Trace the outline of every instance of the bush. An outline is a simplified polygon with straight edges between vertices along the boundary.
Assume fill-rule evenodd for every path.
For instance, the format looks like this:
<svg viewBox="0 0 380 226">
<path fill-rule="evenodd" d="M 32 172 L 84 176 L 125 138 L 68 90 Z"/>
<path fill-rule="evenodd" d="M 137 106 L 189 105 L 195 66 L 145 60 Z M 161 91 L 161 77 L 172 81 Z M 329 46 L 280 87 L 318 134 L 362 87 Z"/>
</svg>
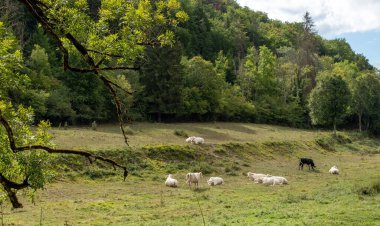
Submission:
<svg viewBox="0 0 380 226">
<path fill-rule="evenodd" d="M 375 195 L 380 193 L 380 180 L 376 180 L 378 181 L 374 182 L 371 184 L 370 185 L 359 188 L 357 191 L 359 194 L 360 195 L 369 195 L 367 196 Z"/>
<path fill-rule="evenodd" d="M 193 166 L 189 169 L 193 172 L 202 172 L 202 174 L 210 174 L 214 172 L 215 171 L 211 165 L 205 162 L 196 162 L 196 163 L 191 165 Z"/>
<path fill-rule="evenodd" d="M 185 131 L 181 130 L 174 130 L 174 134 L 177 136 L 182 137 L 188 137 L 188 135 Z"/>
<path fill-rule="evenodd" d="M 93 121 L 91 125 L 91 129 L 95 131 L 97 130 L 97 125 L 96 121 Z"/>
<path fill-rule="evenodd" d="M 322 136 L 315 139 L 316 144 L 320 146 L 321 148 L 331 151 L 335 151 L 335 143 L 334 139 L 333 139 L 329 136 Z"/>
</svg>

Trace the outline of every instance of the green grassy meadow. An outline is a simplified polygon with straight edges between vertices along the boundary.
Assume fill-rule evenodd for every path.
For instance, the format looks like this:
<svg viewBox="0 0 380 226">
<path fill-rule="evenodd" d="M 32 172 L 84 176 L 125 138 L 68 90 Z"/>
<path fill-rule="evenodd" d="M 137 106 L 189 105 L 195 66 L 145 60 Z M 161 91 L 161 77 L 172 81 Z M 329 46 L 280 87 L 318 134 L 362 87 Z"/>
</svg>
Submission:
<svg viewBox="0 0 380 226">
<path fill-rule="evenodd" d="M 208 225 L 380 225 L 380 141 L 354 132 L 340 132 L 336 138 L 328 131 L 317 131 L 294 129 L 285 127 L 237 123 L 199 123 L 165 124 L 136 123 L 129 127 L 131 147 L 126 148 L 117 126 L 108 125 L 99 127 L 97 131 L 86 128 L 53 129 L 56 144 L 61 147 L 89 149 L 111 157 L 127 164 L 131 174 L 124 183 L 121 178 L 121 173 L 106 165 L 90 165 L 85 159 L 74 157 L 58 157 L 53 160 L 55 166 L 60 170 L 61 174 L 43 190 L 37 192 L 34 204 L 26 196 L 20 196 L 24 205 L 23 209 L 11 210 L 10 206 L 3 205 L 2 221 L 6 225 L 45 225 L 204 225 L 203 221 Z M 255 184 L 246 177 L 247 171 L 283 176 L 288 179 L 290 185 L 278 186 L 265 186 L 261 184 Z M 185 182 L 185 174 L 191 171 L 201 171 L 205 174 L 199 189 L 189 189 Z M 205 138 L 206 144 L 198 146 L 184 143 L 184 137 L 175 135 L 175 131 Z M 316 163 L 318 170 L 314 172 L 305 167 L 303 171 L 298 170 L 298 157 L 312 157 Z M 180 188 L 168 188 L 163 186 L 167 173 L 172 173 L 180 184 Z M 206 182 L 210 176 L 220 176 L 224 178 L 225 184 L 221 186 L 209 187 Z M 327 172 L 332 165 L 338 165 L 341 175 L 331 175 Z"/>
</svg>

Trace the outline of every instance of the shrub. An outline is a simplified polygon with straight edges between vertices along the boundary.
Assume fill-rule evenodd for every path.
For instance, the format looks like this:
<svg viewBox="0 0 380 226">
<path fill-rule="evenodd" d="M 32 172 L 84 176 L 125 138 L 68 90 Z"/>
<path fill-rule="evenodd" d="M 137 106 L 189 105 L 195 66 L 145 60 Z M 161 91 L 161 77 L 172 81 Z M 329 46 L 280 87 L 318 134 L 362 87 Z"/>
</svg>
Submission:
<svg viewBox="0 0 380 226">
<path fill-rule="evenodd" d="M 375 195 L 380 193 L 380 180 L 378 180 L 369 185 L 360 188 L 356 191 L 360 194 L 358 195 L 369 195 L 367 196 Z"/>
<path fill-rule="evenodd" d="M 91 129 L 95 131 L 97 130 L 97 125 L 96 121 L 93 121 L 91 125 Z"/>
<path fill-rule="evenodd" d="M 196 163 L 191 165 L 193 166 L 189 169 L 193 172 L 202 172 L 202 174 L 209 174 L 214 172 L 215 171 L 211 165 L 205 162 L 196 162 Z"/>
<path fill-rule="evenodd" d="M 320 146 L 321 148 L 331 151 L 335 151 L 335 143 L 334 139 L 333 139 L 329 136 L 322 136 L 315 139 L 316 144 Z"/>
<path fill-rule="evenodd" d="M 182 137 L 188 137 L 188 135 L 185 131 L 181 130 L 174 130 L 174 134 L 177 136 Z"/>
</svg>

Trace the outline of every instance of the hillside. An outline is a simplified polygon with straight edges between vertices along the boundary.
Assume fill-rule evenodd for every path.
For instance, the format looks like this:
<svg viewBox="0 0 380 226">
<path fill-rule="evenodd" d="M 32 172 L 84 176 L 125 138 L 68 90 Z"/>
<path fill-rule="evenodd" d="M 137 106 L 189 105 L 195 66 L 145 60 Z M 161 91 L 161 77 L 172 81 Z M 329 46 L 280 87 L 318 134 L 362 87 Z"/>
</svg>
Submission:
<svg viewBox="0 0 380 226">
<path fill-rule="evenodd" d="M 297 140 L 310 141 L 314 140 L 319 136 L 332 133 L 323 131 L 316 132 L 312 130 L 298 129 L 286 127 L 261 124 L 245 123 L 228 123 L 219 122 L 215 123 L 133 123 L 127 126 L 127 132 L 130 139 L 130 145 L 133 147 L 141 147 L 147 145 L 161 144 L 168 145 L 174 144 L 185 145 L 185 139 L 189 136 L 199 136 L 204 137 L 207 145 L 232 142 L 233 143 L 259 142 L 272 141 L 293 141 Z M 91 127 L 71 127 L 67 130 L 55 128 L 51 129 L 54 136 L 54 143 L 60 147 L 71 148 L 110 149 L 121 148 L 126 147 L 118 125 L 106 124 L 98 126 L 96 131 L 92 130 Z"/>
<path fill-rule="evenodd" d="M 85 128 L 71 128 L 66 131 L 56 130 L 62 138 L 67 134 L 74 147 L 85 146 L 102 149 L 99 154 L 106 155 L 125 163 L 130 171 L 130 175 L 125 182 L 121 182 L 121 172 L 112 170 L 104 164 L 90 165 L 86 159 L 78 157 L 58 157 L 53 161 L 56 169 L 60 170 L 59 175 L 53 183 L 48 185 L 46 190 L 39 192 L 35 199 L 35 206 L 23 197 L 24 211 L 5 211 L 5 222 L 20 225 L 38 224 L 41 212 L 43 224 L 53 225 L 65 223 L 71 225 L 121 225 L 130 224 L 179 225 L 177 224 L 201 225 L 204 217 L 206 224 L 280 224 L 284 225 L 305 224 L 351 224 L 372 225 L 377 223 L 380 216 L 376 209 L 380 200 L 379 187 L 380 179 L 378 173 L 380 162 L 379 140 L 370 138 L 354 133 L 339 133 L 336 138 L 331 135 L 331 131 L 319 132 L 264 125 L 227 123 L 205 124 L 144 124 L 132 125 L 136 135 L 131 136 L 131 143 L 137 137 L 146 142 L 131 148 L 107 149 L 101 146 L 106 136 L 116 132 L 117 128 L 112 126 L 100 127 L 98 132 Z M 289 181 L 289 185 L 269 187 L 250 182 L 245 174 L 249 171 L 285 176 Z M 185 144 L 182 138 L 175 137 L 174 128 L 190 132 L 200 132 L 209 137 L 206 144 L 200 146 Z M 190 190 L 185 183 L 185 174 L 190 171 L 202 171 L 205 175 L 198 190 Z M 302 156 L 312 157 L 317 165 L 317 171 L 298 170 L 298 158 Z M 172 173 L 180 182 L 180 188 L 166 188 L 163 183 L 168 173 Z M 226 182 L 223 186 L 209 187 L 206 183 L 208 176 L 222 176 Z M 246 134 L 235 141 L 214 136 L 215 130 L 220 134 Z M 92 144 L 82 140 L 71 139 L 74 132 L 94 139 Z M 161 144 L 151 144 L 147 139 L 153 135 L 166 137 Z M 337 165 L 342 173 L 337 176 L 327 174 L 331 165 Z M 256 140 L 250 136 L 258 136 L 259 131 L 262 140 Z"/>
</svg>

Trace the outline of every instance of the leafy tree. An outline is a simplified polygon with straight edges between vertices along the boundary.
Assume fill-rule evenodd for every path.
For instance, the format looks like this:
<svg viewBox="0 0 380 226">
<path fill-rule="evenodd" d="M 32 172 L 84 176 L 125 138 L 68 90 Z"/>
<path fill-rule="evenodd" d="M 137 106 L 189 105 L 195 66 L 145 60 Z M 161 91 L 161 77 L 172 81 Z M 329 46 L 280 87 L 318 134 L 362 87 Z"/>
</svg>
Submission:
<svg viewBox="0 0 380 226">
<path fill-rule="evenodd" d="M 258 54 L 255 48 L 251 46 L 248 50 L 248 53 L 244 60 L 244 62 L 242 66 L 238 76 L 237 81 L 245 98 L 249 100 L 254 100 L 255 98 L 255 79 L 257 78 L 258 74 L 257 68 L 258 60 Z"/>
<path fill-rule="evenodd" d="M 261 46 L 259 50 L 259 51 L 258 73 L 255 84 L 256 91 L 258 96 L 265 95 L 276 95 L 278 90 L 278 87 L 276 75 L 276 58 L 274 54 L 266 47 L 265 46 Z"/>
<path fill-rule="evenodd" d="M 223 77 L 220 75 L 218 75 L 212 63 L 203 59 L 200 57 L 193 57 L 192 59 L 188 60 L 183 59 L 182 63 L 184 66 L 185 80 L 183 92 L 183 111 L 187 114 L 189 113 L 200 118 L 207 113 L 214 118 L 216 113 L 219 111 L 220 103 L 220 99 L 222 95 L 222 90 L 225 88 L 226 84 Z"/>
<path fill-rule="evenodd" d="M 157 116 L 156 120 L 160 122 L 163 116 L 169 116 L 173 117 L 180 112 L 181 98 L 181 91 L 183 87 L 183 69 L 180 63 L 181 59 L 181 51 L 178 46 L 171 48 L 163 48 L 147 49 L 147 62 L 143 67 L 140 76 L 140 84 L 144 87 L 140 95 L 140 99 L 139 104 L 145 106 L 144 112 L 148 114 L 153 114 Z"/>
<path fill-rule="evenodd" d="M 22 73 L 21 72 L 23 68 L 23 58 L 17 42 L 15 39 L 15 37 L 10 30 L 5 28 L 3 22 L 0 21 L 0 56 L 6 56 L 4 57 L 0 57 L 0 99 L 8 99 L 11 94 L 9 93 L 18 92 L 18 90 L 23 90 L 26 85 L 30 82 L 29 78 Z"/>
<path fill-rule="evenodd" d="M 346 113 L 350 98 L 350 92 L 347 84 L 340 76 L 334 75 L 330 75 L 326 73 L 322 73 L 319 77 L 317 82 L 317 86 L 313 89 L 310 95 L 309 105 L 310 111 L 310 116 L 313 124 L 328 125 L 333 125 L 334 135 L 336 132 L 336 128 L 337 124 L 343 120 Z"/>
<path fill-rule="evenodd" d="M 161 0 L 152 2 L 148 0 L 135 1 L 121 0 L 103 0 L 96 16 L 89 14 L 87 1 L 79 1 L 19 0 L 50 36 L 59 48 L 63 58 L 64 69 L 88 75 L 98 79 L 108 88 L 116 104 L 122 131 L 123 129 L 123 111 L 117 90 L 129 93 L 124 87 L 114 82 L 104 71 L 127 69 L 135 70 L 139 69 L 138 60 L 143 53 L 146 45 L 172 45 L 174 33 L 170 29 L 188 18 L 187 14 L 180 10 L 180 3 L 175 0 Z M 43 171 L 46 158 L 40 156 L 47 153 L 74 154 L 86 157 L 91 161 L 97 159 L 111 164 L 124 170 L 124 178 L 129 174 L 125 166 L 119 164 L 112 160 L 83 151 L 59 149 L 50 147 L 44 132 L 39 130 L 29 143 L 22 135 L 29 135 L 30 112 L 21 107 L 14 111 L 11 103 L 0 101 L 0 139 L 2 156 L 10 156 L 5 162 L 0 163 L 0 182 L 3 190 L 7 195 L 14 208 L 23 207 L 18 201 L 16 195 L 17 190 L 28 188 L 41 188 L 46 182 L 41 175 Z M 16 61 L 11 61 L 8 57 L 4 65 L 0 63 L 0 70 L 2 82 L 1 93 L 6 93 L 12 87 L 16 87 L 20 82 L 19 76 L 13 76 L 11 69 L 17 67 L 21 54 L 17 49 L 15 52 L 14 40 L 0 24 L 0 41 L 5 43 L 0 48 L 1 53 L 11 53 Z M 73 61 L 73 56 L 80 56 L 79 61 Z M 15 164 L 14 168 L 8 168 L 8 163 Z M 127 138 L 123 130 L 124 138 L 127 143 Z"/>
<path fill-rule="evenodd" d="M 351 109 L 358 117 L 358 123 L 359 131 L 362 131 L 362 125 L 363 117 L 366 121 L 366 125 L 367 129 L 374 128 L 378 122 L 376 122 L 380 119 L 380 115 L 378 111 L 380 104 L 380 95 L 379 97 L 380 89 L 380 78 L 371 72 L 366 72 L 361 75 L 355 79 L 355 83 L 353 85 L 353 89 Z M 377 133 L 380 131 L 372 131 Z"/>
<path fill-rule="evenodd" d="M 322 42 L 321 53 L 322 55 L 326 55 L 332 57 L 336 63 L 337 62 L 338 62 L 346 60 L 353 62 L 355 57 L 355 55 L 353 51 L 350 46 L 345 39 L 339 38 L 337 39 L 329 40 L 325 40 Z"/>
<path fill-rule="evenodd" d="M 250 121 L 254 118 L 255 108 L 252 102 L 245 100 L 247 99 L 243 96 L 239 86 L 235 85 L 228 85 L 224 90 L 223 88 L 220 101 L 219 114 L 219 119 L 222 120 L 246 121 Z"/>
</svg>

